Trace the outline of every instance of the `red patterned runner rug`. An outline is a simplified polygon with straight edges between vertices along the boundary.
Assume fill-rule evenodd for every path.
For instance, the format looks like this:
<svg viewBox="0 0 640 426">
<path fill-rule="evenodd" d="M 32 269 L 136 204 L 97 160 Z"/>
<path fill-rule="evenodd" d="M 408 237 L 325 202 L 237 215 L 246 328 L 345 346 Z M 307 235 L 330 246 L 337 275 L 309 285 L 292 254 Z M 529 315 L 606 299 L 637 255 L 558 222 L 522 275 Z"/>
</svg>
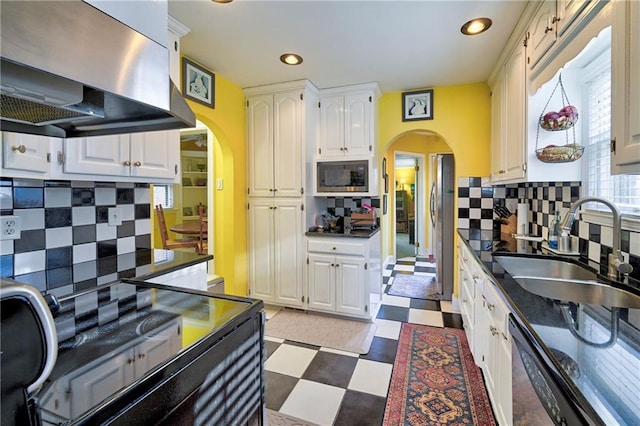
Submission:
<svg viewBox="0 0 640 426">
<path fill-rule="evenodd" d="M 402 328 L 392 375 L 383 424 L 388 426 L 405 425 L 417 426 L 426 425 L 496 425 L 496 421 L 489 401 L 480 370 L 475 364 L 463 330 L 433 327 L 404 323 Z"/>
</svg>

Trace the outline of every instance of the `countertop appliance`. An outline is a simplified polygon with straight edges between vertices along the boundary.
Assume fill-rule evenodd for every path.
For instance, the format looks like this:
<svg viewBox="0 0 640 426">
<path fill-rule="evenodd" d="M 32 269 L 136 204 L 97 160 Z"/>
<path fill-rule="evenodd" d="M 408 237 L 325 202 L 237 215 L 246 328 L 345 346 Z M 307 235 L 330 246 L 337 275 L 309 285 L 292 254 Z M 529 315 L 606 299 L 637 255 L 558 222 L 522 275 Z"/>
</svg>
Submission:
<svg viewBox="0 0 640 426">
<path fill-rule="evenodd" d="M 36 424 L 52 425 L 89 424 L 221 424 L 246 423 L 252 418 L 259 424 L 264 424 L 264 315 L 262 301 L 197 291 L 182 291 L 172 287 L 129 280 L 104 285 L 59 299 L 59 308 L 53 319 L 59 340 L 57 344 L 58 354 L 48 376 L 37 392 L 30 393 L 28 400 L 39 418 Z M 5 356 L 3 352 L 3 387 L 5 379 Z"/>
<path fill-rule="evenodd" d="M 1 4 L 0 38 L 2 61 L 0 70 L 2 111 L 1 130 L 59 137 L 92 136 L 195 127 L 195 116 L 169 77 L 169 64 L 167 48 L 84 1 L 8 1 Z M 156 23 L 166 35 L 167 19 Z M 152 2 L 167 8 L 161 2 Z M 149 3 L 146 7 L 158 7 Z M 160 16 L 168 16 L 165 10 Z"/>
<path fill-rule="evenodd" d="M 454 272 L 453 264 L 454 260 L 454 222 L 455 218 L 454 211 L 455 180 L 454 169 L 454 159 L 452 154 L 437 154 L 433 159 L 431 172 L 430 213 L 433 234 L 431 240 L 435 246 L 436 278 L 438 292 L 443 300 L 452 300 Z"/>
<path fill-rule="evenodd" d="M 367 193 L 369 189 L 369 180 L 370 166 L 368 158 L 361 160 L 337 161 L 318 161 L 316 164 L 316 188 L 318 193 Z"/>
</svg>

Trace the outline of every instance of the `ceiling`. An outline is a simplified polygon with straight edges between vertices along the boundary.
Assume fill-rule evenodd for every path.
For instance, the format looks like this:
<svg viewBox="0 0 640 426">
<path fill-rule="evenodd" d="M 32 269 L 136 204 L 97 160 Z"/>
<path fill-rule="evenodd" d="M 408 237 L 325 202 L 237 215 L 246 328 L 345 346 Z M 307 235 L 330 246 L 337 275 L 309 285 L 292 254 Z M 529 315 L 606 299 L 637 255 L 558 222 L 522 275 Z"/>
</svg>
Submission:
<svg viewBox="0 0 640 426">
<path fill-rule="evenodd" d="M 487 81 L 489 75 L 526 4 L 523 0 L 485 1 L 427 0 L 399 1 L 378 0 L 360 1 L 294 0 L 285 1 L 265 0 L 237 0 L 223 5 L 209 0 L 169 0 L 169 14 L 191 30 L 182 40 L 182 53 L 243 88 L 307 78 L 319 88 L 325 88 L 377 81 L 384 92 L 404 91 L 429 87 Z M 465 22 L 475 17 L 490 17 L 494 25 L 485 33 L 472 37 L 461 35 L 460 28 Z M 300 66 L 283 65 L 279 60 L 280 55 L 289 52 L 299 53 L 305 60 Z"/>
</svg>

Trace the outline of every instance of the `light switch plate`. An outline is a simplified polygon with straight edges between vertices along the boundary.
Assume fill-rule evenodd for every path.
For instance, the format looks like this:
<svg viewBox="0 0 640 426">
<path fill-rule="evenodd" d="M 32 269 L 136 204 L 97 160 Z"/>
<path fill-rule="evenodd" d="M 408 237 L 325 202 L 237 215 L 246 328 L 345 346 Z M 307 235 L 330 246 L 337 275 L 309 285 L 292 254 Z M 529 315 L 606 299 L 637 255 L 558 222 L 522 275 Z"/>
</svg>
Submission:
<svg viewBox="0 0 640 426">
<path fill-rule="evenodd" d="M 216 189 L 218 190 L 222 190 L 223 188 L 223 179 L 221 178 L 217 178 L 216 181 Z"/>
</svg>

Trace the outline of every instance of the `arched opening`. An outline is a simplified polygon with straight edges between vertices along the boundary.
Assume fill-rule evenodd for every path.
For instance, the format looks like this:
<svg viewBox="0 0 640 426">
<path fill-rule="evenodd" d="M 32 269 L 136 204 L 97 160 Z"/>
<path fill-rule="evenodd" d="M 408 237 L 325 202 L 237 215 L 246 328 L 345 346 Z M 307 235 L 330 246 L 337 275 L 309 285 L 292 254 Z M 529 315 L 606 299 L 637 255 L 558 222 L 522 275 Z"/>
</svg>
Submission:
<svg viewBox="0 0 640 426">
<path fill-rule="evenodd" d="M 453 288 L 453 257 L 455 208 L 454 207 L 455 185 L 452 149 L 441 135 L 427 129 L 406 131 L 392 139 L 385 150 L 390 183 L 389 202 L 388 218 L 385 223 L 389 244 L 389 253 L 395 262 L 404 261 L 411 262 L 432 263 L 440 298 L 450 300 Z M 450 161 L 443 161 L 442 157 L 448 157 Z M 448 180 L 442 182 L 443 176 Z"/>
</svg>

